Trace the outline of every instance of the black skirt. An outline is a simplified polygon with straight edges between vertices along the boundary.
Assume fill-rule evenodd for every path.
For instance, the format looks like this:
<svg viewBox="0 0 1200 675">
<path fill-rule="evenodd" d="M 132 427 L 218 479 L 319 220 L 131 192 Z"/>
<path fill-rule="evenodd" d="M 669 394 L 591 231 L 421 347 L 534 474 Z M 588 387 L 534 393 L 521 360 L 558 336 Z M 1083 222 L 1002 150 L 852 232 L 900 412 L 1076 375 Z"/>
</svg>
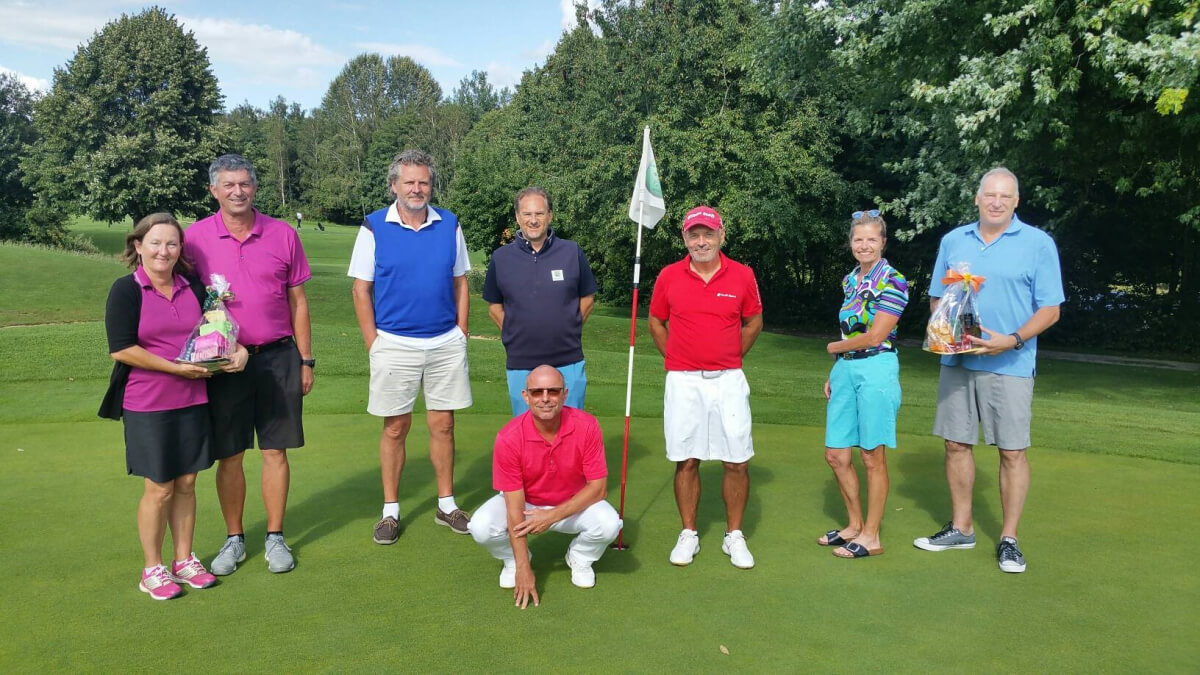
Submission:
<svg viewBox="0 0 1200 675">
<path fill-rule="evenodd" d="M 123 417 L 128 475 L 142 476 L 158 483 L 169 482 L 180 476 L 201 471 L 213 465 L 211 450 L 211 424 L 207 405 L 203 404 L 180 409 L 151 412 L 139 412 L 124 410 Z"/>
</svg>

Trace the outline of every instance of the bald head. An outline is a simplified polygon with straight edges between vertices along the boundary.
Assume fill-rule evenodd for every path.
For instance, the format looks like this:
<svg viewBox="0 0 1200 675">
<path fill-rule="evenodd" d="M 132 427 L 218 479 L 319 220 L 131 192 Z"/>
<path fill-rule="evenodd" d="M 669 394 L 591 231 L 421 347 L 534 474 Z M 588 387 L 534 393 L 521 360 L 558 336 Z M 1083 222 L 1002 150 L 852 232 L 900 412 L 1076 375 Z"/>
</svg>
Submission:
<svg viewBox="0 0 1200 675">
<path fill-rule="evenodd" d="M 557 425 L 567 393 L 563 376 L 558 369 L 548 365 L 541 365 L 531 371 L 527 377 L 522 395 L 534 418 L 544 424 Z"/>
</svg>

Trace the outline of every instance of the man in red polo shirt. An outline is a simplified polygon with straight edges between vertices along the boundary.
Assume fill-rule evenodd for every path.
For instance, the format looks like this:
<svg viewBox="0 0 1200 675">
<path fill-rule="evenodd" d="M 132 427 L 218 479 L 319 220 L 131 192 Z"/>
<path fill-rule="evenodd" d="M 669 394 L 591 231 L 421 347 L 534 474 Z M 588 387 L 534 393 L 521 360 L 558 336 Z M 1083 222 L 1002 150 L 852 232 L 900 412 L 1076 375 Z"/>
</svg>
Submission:
<svg viewBox="0 0 1200 675">
<path fill-rule="evenodd" d="M 749 488 L 747 462 L 753 455 L 748 383 L 741 369 L 743 356 L 750 350 L 762 328 L 762 306 L 754 273 L 749 267 L 729 259 L 720 250 L 726 236 L 719 213 L 708 206 L 697 206 L 684 217 L 682 235 L 689 256 L 662 269 L 654 286 L 648 323 L 655 345 L 665 358 L 664 426 L 667 458 L 676 463 L 674 490 L 683 528 L 669 559 L 676 566 L 688 566 L 700 549 L 696 520 L 701 489 L 699 466 L 701 460 L 720 460 L 724 467 L 722 492 L 726 508 L 727 523 L 722 548 L 736 568 L 749 569 L 755 565 L 741 529 Z"/>
<path fill-rule="evenodd" d="M 561 372 L 545 364 L 529 372 L 522 395 L 530 410 L 512 419 L 496 436 L 493 459 L 493 487 L 501 492 L 477 509 L 468 526 L 473 538 L 504 564 L 499 577 L 500 588 L 514 589 L 515 605 L 524 609 L 531 599 L 535 606 L 540 604 L 526 538 L 549 530 L 577 535 L 569 544 L 566 557 L 574 586 L 588 589 L 596 584 L 592 564 L 599 559 L 623 526 L 617 511 L 605 500 L 607 472 L 602 433 L 597 419 L 582 410 L 563 406 L 568 393 Z"/>
</svg>

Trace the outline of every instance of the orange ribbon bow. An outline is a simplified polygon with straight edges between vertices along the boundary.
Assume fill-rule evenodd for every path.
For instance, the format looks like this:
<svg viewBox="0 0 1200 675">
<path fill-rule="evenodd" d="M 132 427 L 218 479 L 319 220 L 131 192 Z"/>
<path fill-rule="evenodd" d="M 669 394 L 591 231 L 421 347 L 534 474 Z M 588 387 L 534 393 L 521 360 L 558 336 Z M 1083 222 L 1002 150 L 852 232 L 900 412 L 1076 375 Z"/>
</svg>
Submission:
<svg viewBox="0 0 1200 675">
<path fill-rule="evenodd" d="M 950 270 L 942 280 L 942 284 L 949 285 L 960 282 L 964 283 L 964 291 L 968 285 L 978 294 L 981 285 L 986 279 L 986 277 L 968 273 L 964 274 L 954 270 Z"/>
</svg>

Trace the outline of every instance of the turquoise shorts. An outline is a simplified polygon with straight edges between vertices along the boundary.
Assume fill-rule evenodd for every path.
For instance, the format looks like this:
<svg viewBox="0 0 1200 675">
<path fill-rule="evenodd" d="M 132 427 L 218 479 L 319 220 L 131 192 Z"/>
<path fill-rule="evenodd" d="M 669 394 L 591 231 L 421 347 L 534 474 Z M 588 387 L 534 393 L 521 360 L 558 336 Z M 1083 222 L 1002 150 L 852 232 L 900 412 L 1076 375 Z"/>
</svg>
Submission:
<svg viewBox="0 0 1200 675">
<path fill-rule="evenodd" d="M 898 377 L 898 358 L 895 352 L 885 352 L 868 358 L 853 360 L 837 359 L 829 375 L 831 392 L 827 407 L 825 446 L 831 448 L 859 447 L 871 451 L 881 445 L 896 448 L 896 418 L 901 402 L 901 390 Z"/>
<path fill-rule="evenodd" d="M 569 394 L 564 405 L 580 409 L 584 409 L 587 380 L 585 361 L 578 362 L 556 367 L 563 376 Z M 526 379 L 532 370 L 506 370 L 506 377 L 511 407 L 514 417 L 522 414 L 529 409 L 522 396 Z"/>
</svg>

